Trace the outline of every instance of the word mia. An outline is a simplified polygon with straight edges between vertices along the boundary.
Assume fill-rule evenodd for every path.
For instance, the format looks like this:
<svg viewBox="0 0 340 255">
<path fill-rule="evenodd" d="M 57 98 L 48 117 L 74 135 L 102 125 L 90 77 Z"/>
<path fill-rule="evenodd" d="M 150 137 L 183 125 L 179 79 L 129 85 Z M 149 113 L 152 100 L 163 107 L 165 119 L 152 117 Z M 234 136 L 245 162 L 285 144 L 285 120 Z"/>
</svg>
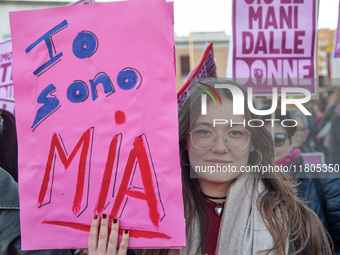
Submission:
<svg viewBox="0 0 340 255">
<path fill-rule="evenodd" d="M 307 89 L 301 88 L 281 88 L 281 115 L 286 115 L 286 109 L 287 104 L 291 104 L 296 106 L 298 108 L 306 115 L 312 115 L 302 104 L 309 101 L 311 97 L 311 93 Z M 244 95 L 241 89 L 234 85 L 228 84 L 215 84 L 215 88 L 222 88 L 230 90 L 233 98 L 233 115 L 244 115 Z M 270 108 L 265 110 L 261 110 L 255 109 L 253 103 L 252 98 L 253 94 L 252 92 L 252 88 L 248 88 L 248 107 L 250 111 L 254 114 L 262 116 L 272 114 L 276 110 L 278 102 L 278 95 L 277 88 L 273 88 L 272 93 L 272 104 Z M 202 93 L 201 98 L 201 115 L 207 115 L 207 95 Z M 302 98 L 287 98 L 289 93 L 301 94 L 305 96 Z"/>
</svg>

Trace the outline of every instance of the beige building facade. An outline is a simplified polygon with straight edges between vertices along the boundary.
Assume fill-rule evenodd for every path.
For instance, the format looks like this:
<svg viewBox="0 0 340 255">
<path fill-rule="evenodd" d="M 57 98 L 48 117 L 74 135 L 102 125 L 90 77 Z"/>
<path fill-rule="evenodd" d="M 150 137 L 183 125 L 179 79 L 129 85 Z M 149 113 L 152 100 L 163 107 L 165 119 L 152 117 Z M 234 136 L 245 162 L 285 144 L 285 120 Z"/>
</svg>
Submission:
<svg viewBox="0 0 340 255">
<path fill-rule="evenodd" d="M 322 29 L 318 30 L 317 52 L 317 71 L 318 75 L 326 76 L 328 75 L 329 67 L 329 53 L 331 53 L 333 48 L 334 38 L 334 30 L 329 29 L 325 28 L 327 29 Z"/>
<path fill-rule="evenodd" d="M 227 60 L 229 41 L 229 36 L 226 35 L 225 32 L 200 32 L 196 33 L 191 33 L 189 37 L 175 37 L 176 53 L 176 76 L 177 90 L 185 83 L 188 73 L 195 68 L 200 61 L 206 44 L 206 43 L 213 42 L 214 56 L 217 68 L 217 76 L 221 78 L 225 77 L 226 71 Z"/>
<path fill-rule="evenodd" d="M 64 6 L 68 5 L 69 3 L 73 1 L 61 0 L 48 1 L 44 0 L 0 0 L 0 41 L 10 38 L 10 31 L 9 12 L 14 11 L 31 10 L 48 8 Z"/>
</svg>

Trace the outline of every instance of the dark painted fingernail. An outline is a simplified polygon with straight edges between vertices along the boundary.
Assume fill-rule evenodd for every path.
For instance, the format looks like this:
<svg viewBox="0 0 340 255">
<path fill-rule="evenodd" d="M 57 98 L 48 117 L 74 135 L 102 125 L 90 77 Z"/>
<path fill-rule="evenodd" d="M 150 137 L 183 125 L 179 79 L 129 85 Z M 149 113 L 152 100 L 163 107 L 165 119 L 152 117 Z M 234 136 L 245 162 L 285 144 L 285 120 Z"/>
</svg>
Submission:
<svg viewBox="0 0 340 255">
<path fill-rule="evenodd" d="M 114 225 L 115 224 L 119 221 L 115 218 L 113 220 Z"/>
<path fill-rule="evenodd" d="M 102 218 L 105 219 L 107 218 L 107 214 L 102 214 Z"/>
<path fill-rule="evenodd" d="M 129 232 L 126 228 L 124 231 L 125 234 L 128 234 Z"/>
<path fill-rule="evenodd" d="M 94 216 L 94 219 L 97 219 L 98 217 L 98 215 L 96 213 Z"/>
</svg>

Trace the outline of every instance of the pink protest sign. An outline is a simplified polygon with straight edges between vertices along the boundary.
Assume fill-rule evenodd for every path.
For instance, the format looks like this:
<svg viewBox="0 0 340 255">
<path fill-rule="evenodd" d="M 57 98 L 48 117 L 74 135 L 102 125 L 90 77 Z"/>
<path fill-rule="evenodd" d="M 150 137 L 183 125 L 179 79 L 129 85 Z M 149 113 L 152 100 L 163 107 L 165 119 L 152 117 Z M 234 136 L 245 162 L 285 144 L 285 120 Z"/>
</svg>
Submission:
<svg viewBox="0 0 340 255">
<path fill-rule="evenodd" d="M 243 0 L 233 0 L 233 22 L 232 45 L 229 52 L 232 56 L 232 65 L 228 65 L 228 72 L 240 83 L 247 87 L 253 87 L 253 94 L 272 95 L 272 87 L 277 87 L 280 94 L 280 88 L 285 87 L 294 87 L 305 88 L 312 94 L 316 94 L 315 81 L 316 74 L 315 61 L 316 24 L 317 14 L 317 0 L 306 1 L 300 0 L 273 0 L 265 1 Z"/>
<path fill-rule="evenodd" d="M 301 153 L 301 155 L 306 163 L 316 165 L 321 164 L 325 164 L 324 152 L 311 152 L 309 153 Z"/>
<path fill-rule="evenodd" d="M 78 248 L 87 247 L 88 232 L 94 214 L 106 213 L 112 218 L 119 218 L 121 230 L 128 229 L 130 233 L 130 247 L 176 247 L 185 245 L 185 230 L 179 161 L 175 74 L 174 65 L 173 26 L 167 3 L 162 0 L 130 1 L 64 7 L 32 11 L 10 12 L 13 47 L 13 72 L 18 130 L 19 156 L 19 181 L 22 242 L 23 249 Z"/>
<path fill-rule="evenodd" d="M 14 94 L 12 76 L 12 41 L 10 40 L 5 40 L 7 41 L 0 42 L 0 108 L 9 111 L 13 114 L 14 114 Z"/>
<path fill-rule="evenodd" d="M 188 77 L 186 81 L 177 93 L 177 99 L 178 111 L 182 105 L 185 101 L 188 96 L 189 96 L 191 87 L 191 83 L 194 79 L 201 78 L 206 78 L 217 77 L 216 64 L 215 64 L 213 48 L 213 44 L 211 41 L 210 43 L 206 43 L 205 48 L 203 52 L 202 57 L 200 61 L 196 67 L 188 74 Z"/>
</svg>

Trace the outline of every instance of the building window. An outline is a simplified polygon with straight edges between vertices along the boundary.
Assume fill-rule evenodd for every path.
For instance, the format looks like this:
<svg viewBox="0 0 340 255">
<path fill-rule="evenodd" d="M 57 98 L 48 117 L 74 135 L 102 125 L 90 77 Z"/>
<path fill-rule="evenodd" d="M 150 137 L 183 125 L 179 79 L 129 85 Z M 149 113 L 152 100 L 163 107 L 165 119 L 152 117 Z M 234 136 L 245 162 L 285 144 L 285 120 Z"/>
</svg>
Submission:
<svg viewBox="0 0 340 255">
<path fill-rule="evenodd" d="M 188 75 L 190 71 L 190 63 L 189 56 L 185 55 L 184 55 L 180 57 L 181 69 L 181 75 L 184 76 Z"/>
</svg>

